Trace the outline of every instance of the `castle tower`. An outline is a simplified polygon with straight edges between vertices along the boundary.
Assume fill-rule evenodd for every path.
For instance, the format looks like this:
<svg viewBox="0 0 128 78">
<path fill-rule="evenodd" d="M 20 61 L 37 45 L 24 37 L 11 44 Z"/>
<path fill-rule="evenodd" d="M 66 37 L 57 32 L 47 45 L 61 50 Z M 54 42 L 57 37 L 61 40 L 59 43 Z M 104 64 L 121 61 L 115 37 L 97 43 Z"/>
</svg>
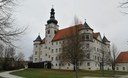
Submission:
<svg viewBox="0 0 128 78">
<path fill-rule="evenodd" d="M 93 30 L 86 22 L 85 20 L 85 22 L 82 26 L 80 32 L 82 35 L 82 39 L 86 41 L 92 41 L 93 37 Z"/>
<path fill-rule="evenodd" d="M 47 43 L 51 42 L 51 41 L 58 30 L 59 26 L 58 25 L 57 26 L 58 22 L 55 18 L 55 13 L 53 8 L 52 7 L 50 14 L 50 18 L 47 22 L 45 32 L 45 37 L 46 39 L 44 40 L 48 40 L 44 42 Z"/>
<path fill-rule="evenodd" d="M 32 42 L 34 42 L 33 51 L 33 62 L 40 62 L 40 58 L 41 50 L 41 46 L 40 45 L 42 40 L 39 34 L 38 37 Z"/>
</svg>

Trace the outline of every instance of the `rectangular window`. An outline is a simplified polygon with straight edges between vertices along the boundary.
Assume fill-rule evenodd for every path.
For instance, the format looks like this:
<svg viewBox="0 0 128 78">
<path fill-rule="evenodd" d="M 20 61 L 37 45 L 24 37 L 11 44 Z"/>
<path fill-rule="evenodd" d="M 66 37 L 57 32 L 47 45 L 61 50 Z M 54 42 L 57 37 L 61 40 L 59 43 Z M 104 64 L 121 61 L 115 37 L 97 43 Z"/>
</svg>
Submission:
<svg viewBox="0 0 128 78">
<path fill-rule="evenodd" d="M 50 30 L 48 30 L 47 33 L 50 34 Z"/>
<path fill-rule="evenodd" d="M 58 49 L 56 49 L 56 52 L 58 52 Z"/>
<path fill-rule="evenodd" d="M 88 61 L 87 66 L 90 66 L 90 63 Z"/>
<path fill-rule="evenodd" d="M 35 58 L 35 61 L 37 61 L 37 58 Z"/>
<path fill-rule="evenodd" d="M 61 48 L 59 48 L 59 52 L 61 52 Z"/>
<path fill-rule="evenodd" d="M 89 40 L 89 35 L 86 35 L 86 39 Z"/>
<path fill-rule="evenodd" d="M 96 47 L 94 47 L 94 51 L 96 51 Z"/>
<path fill-rule="evenodd" d="M 61 41 L 58 43 L 61 44 Z"/>
<path fill-rule="evenodd" d="M 87 59 L 90 59 L 90 54 L 88 52 L 87 57 Z"/>
<path fill-rule="evenodd" d="M 44 55 L 47 56 L 47 54 Z"/>
<path fill-rule="evenodd" d="M 35 55 L 37 55 L 37 51 L 35 51 Z"/>
<path fill-rule="evenodd" d="M 98 47 L 97 49 L 97 53 L 99 51 Z"/>
<path fill-rule="evenodd" d="M 58 42 L 56 42 L 56 45 L 58 45 Z"/>
<path fill-rule="evenodd" d="M 123 67 L 123 70 L 125 70 L 125 67 Z"/>
<path fill-rule="evenodd" d="M 50 54 L 49 57 L 50 59 Z"/>
<path fill-rule="evenodd" d="M 53 60 L 53 57 L 51 57 L 51 60 Z"/>
<path fill-rule="evenodd" d="M 45 49 L 47 49 L 47 46 L 45 46 Z"/>
<path fill-rule="evenodd" d="M 69 62 L 68 65 L 69 66 L 70 66 Z"/>
<path fill-rule="evenodd" d="M 116 70 L 119 70 L 118 66 L 117 68 L 116 66 Z"/>
<path fill-rule="evenodd" d="M 56 57 L 56 60 L 58 60 L 58 57 Z"/>
<path fill-rule="evenodd" d="M 53 54 L 54 49 L 52 49 L 51 51 Z"/>
</svg>

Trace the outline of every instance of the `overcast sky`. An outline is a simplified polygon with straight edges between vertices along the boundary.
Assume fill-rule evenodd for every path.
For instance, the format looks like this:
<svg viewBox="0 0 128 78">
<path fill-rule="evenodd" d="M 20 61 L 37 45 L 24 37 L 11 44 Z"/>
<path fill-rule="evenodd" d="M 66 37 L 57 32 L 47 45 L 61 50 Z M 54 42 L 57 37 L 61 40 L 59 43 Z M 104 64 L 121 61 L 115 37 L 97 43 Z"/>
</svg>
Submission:
<svg viewBox="0 0 128 78">
<path fill-rule="evenodd" d="M 19 27 L 28 26 L 27 32 L 26 33 L 21 39 L 21 41 L 17 42 L 17 44 L 20 48 L 19 50 L 23 52 L 25 55 L 26 59 L 32 54 L 33 48 L 33 39 L 34 41 L 40 32 L 41 38 L 44 38 L 45 32 L 44 34 L 45 29 L 45 25 L 50 15 L 50 11 L 52 7 L 52 5 L 54 5 L 55 13 L 55 17 L 58 21 L 58 24 L 60 29 L 65 28 L 71 26 L 73 22 L 74 16 L 77 16 L 83 24 L 86 18 L 86 21 L 93 30 L 94 28 L 94 32 L 100 32 L 103 37 L 103 33 L 108 39 L 109 40 L 117 46 L 119 51 L 124 51 L 128 50 L 128 15 L 124 15 L 120 12 L 125 10 L 119 7 L 120 3 L 121 2 L 125 0 L 24 0 L 20 2 L 19 6 L 16 7 L 14 15 L 16 18 L 16 22 Z"/>
</svg>

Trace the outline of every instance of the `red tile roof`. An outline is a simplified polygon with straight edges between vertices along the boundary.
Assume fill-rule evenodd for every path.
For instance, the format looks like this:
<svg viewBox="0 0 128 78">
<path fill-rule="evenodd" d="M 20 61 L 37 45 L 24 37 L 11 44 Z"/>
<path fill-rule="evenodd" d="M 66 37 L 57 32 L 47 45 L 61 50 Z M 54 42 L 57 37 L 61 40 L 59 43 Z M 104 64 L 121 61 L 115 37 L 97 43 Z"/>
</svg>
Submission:
<svg viewBox="0 0 128 78">
<path fill-rule="evenodd" d="M 82 26 L 82 24 L 80 24 L 78 25 L 69 27 L 64 29 L 58 30 L 54 37 L 52 41 L 55 41 L 60 40 L 64 38 L 64 36 L 71 36 L 71 32 L 73 29 L 73 31 L 77 29 L 75 28 L 80 29 Z M 98 31 L 97 33 L 93 33 L 93 36 L 96 40 L 99 34 L 100 36 L 100 33 Z"/>
<path fill-rule="evenodd" d="M 80 24 L 78 25 L 69 27 L 64 29 L 58 30 L 54 37 L 52 41 L 55 41 L 63 39 L 65 36 L 71 36 L 72 32 L 70 31 L 75 31 L 77 28 L 79 30 L 81 28 L 82 24 Z"/>
<path fill-rule="evenodd" d="M 118 63 L 128 63 L 128 51 L 124 52 L 121 52 L 117 58 L 116 61 Z"/>
</svg>

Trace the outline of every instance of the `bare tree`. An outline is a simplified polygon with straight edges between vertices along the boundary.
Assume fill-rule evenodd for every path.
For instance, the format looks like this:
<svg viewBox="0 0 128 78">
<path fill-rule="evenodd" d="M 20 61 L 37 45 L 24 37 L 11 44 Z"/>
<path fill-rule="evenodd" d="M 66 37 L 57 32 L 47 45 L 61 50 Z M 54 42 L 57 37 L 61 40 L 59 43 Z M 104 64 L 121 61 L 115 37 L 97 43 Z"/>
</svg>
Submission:
<svg viewBox="0 0 128 78">
<path fill-rule="evenodd" d="M 4 58 L 3 63 L 3 68 L 7 70 L 10 69 L 14 68 L 15 64 L 14 63 L 15 49 L 14 48 L 9 46 L 10 47 L 6 46 L 8 47 L 5 47 L 5 50 L 3 56 L 3 60 Z"/>
<path fill-rule="evenodd" d="M 31 61 L 32 63 L 33 59 L 33 55 L 32 53 L 29 57 L 29 61 Z"/>
<path fill-rule="evenodd" d="M 111 62 L 112 66 L 113 73 L 114 77 L 116 73 L 115 70 L 116 62 L 115 62 L 118 52 L 117 47 L 113 44 L 111 48 L 111 52 L 112 58 Z"/>
<path fill-rule="evenodd" d="M 24 54 L 21 52 L 19 52 L 17 56 L 17 61 L 24 61 Z"/>
<path fill-rule="evenodd" d="M 1 44 L 0 45 L 0 61 L 3 57 L 4 46 Z"/>
<path fill-rule="evenodd" d="M 74 67 L 74 69 L 76 73 L 76 78 L 78 78 L 77 72 L 78 70 L 78 63 L 84 62 L 83 61 L 85 57 L 85 53 L 82 49 L 83 43 L 81 41 L 81 35 L 79 33 L 80 25 L 76 25 L 73 27 L 71 27 L 69 31 L 69 33 L 68 31 L 66 35 L 65 35 L 63 40 L 64 42 L 62 45 L 62 51 L 59 55 L 60 59 L 58 59 L 62 62 L 60 63 L 69 63 L 73 65 Z M 76 21 L 78 20 L 74 19 L 75 20 L 75 24 L 78 23 Z"/>
<path fill-rule="evenodd" d="M 15 27 L 14 21 L 14 17 L 12 17 L 13 11 L 13 9 L 16 4 L 16 1 L 18 0 L 0 0 L 0 40 L 5 43 L 11 45 L 13 45 L 12 42 L 18 40 L 18 37 L 27 29 L 25 28 L 21 28 Z"/>
<path fill-rule="evenodd" d="M 24 66 L 24 54 L 21 52 L 19 52 L 16 57 L 16 60 L 18 68 L 23 68 Z"/>
<path fill-rule="evenodd" d="M 0 44 L 0 63 L 2 66 L 3 62 L 3 56 L 4 48 L 3 44 Z"/>
<path fill-rule="evenodd" d="M 127 9 L 128 7 L 128 0 L 124 0 L 120 3 L 120 7 L 125 9 L 124 10 L 123 13 L 121 10 L 121 13 L 126 14 L 128 14 L 126 7 Z"/>
<path fill-rule="evenodd" d="M 107 66 L 111 66 L 111 61 L 110 60 L 112 59 L 111 54 L 109 49 L 107 48 L 106 47 L 107 44 L 105 43 L 104 42 L 101 46 L 101 60 L 100 67 L 101 65 L 102 76 L 104 76 L 105 65 L 107 68 Z M 108 47 L 108 46 L 107 45 L 107 47 Z"/>
</svg>

